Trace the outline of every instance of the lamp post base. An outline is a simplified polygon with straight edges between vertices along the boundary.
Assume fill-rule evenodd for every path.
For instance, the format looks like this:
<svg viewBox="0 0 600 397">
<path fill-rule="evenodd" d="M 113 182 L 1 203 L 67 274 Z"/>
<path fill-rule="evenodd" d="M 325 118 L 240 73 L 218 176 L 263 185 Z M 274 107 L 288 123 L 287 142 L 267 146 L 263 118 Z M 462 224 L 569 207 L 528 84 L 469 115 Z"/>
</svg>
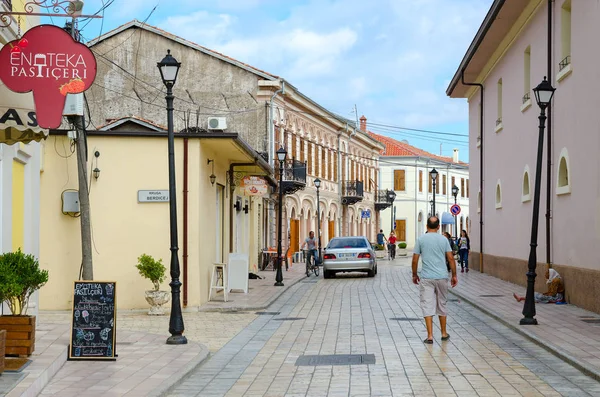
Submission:
<svg viewBox="0 0 600 397">
<path fill-rule="evenodd" d="M 187 339 L 185 336 L 181 335 L 171 335 L 167 340 L 166 344 L 171 345 L 180 345 L 187 344 Z"/>
<path fill-rule="evenodd" d="M 276 282 L 275 281 L 274 286 L 284 286 L 283 282 L 279 281 L 280 282 Z"/>
<path fill-rule="evenodd" d="M 520 320 L 520 325 L 538 325 L 538 323 L 536 319 L 535 318 L 525 317 Z"/>
</svg>

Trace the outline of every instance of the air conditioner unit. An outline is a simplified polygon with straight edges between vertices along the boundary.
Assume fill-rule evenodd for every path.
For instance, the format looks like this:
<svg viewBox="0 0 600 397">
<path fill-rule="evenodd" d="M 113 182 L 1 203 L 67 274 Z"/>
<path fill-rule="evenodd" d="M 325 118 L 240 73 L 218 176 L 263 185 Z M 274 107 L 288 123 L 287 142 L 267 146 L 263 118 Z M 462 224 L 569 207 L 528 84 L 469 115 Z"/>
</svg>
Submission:
<svg viewBox="0 0 600 397">
<path fill-rule="evenodd" d="M 208 130 L 223 130 L 227 129 L 226 117 L 209 117 L 208 120 Z"/>
<path fill-rule="evenodd" d="M 63 116 L 75 116 L 77 115 L 82 116 L 84 113 L 84 102 L 83 93 L 77 94 L 67 94 L 63 111 Z"/>
</svg>

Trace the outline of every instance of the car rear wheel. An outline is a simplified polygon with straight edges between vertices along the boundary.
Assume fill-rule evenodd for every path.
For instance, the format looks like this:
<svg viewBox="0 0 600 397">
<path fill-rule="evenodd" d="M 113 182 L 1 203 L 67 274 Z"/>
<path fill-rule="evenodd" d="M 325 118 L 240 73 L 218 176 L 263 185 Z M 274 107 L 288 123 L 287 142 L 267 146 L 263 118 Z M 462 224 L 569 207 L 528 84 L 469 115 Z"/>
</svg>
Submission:
<svg viewBox="0 0 600 397">
<path fill-rule="evenodd" d="M 373 270 L 369 270 L 367 274 L 368 274 L 368 277 L 374 277 L 376 273 L 375 268 L 371 269 Z"/>
<path fill-rule="evenodd" d="M 326 279 L 332 278 L 334 277 L 334 273 L 330 271 L 326 270 L 323 271 L 324 277 Z"/>
</svg>

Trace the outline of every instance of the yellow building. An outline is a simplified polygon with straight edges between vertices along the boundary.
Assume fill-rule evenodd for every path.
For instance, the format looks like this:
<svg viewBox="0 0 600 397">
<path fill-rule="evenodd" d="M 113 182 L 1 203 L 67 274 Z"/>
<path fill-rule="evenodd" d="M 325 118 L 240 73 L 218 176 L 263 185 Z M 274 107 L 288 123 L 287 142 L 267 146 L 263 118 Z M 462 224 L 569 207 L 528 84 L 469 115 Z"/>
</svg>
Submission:
<svg viewBox="0 0 600 397">
<path fill-rule="evenodd" d="M 36 121 L 32 93 L 22 94 L 11 91 L 0 81 L 0 252 L 15 251 L 20 248 L 24 252 L 39 257 L 39 214 L 40 192 L 39 188 L 40 172 L 42 172 L 39 141 L 45 138 L 48 132 L 38 126 Z M 18 38 L 19 32 L 23 32 L 39 23 L 39 17 L 29 16 L 14 17 L 8 16 L 8 27 L 3 20 L 0 29 L 0 42 L 2 46 Z M 23 1 L 13 1 L 12 5 L 6 2 L 0 2 L 0 12 L 23 11 Z M 34 296 L 30 303 L 30 313 L 35 311 L 38 297 Z M 7 308 L 3 307 L 3 312 L 6 313 Z"/>
<path fill-rule="evenodd" d="M 118 290 L 118 308 L 130 309 L 147 307 L 143 291 L 151 289 L 151 282 L 142 278 L 135 267 L 138 256 L 144 253 L 161 258 L 168 270 L 170 261 L 167 136 L 166 128 L 136 117 L 124 117 L 110 122 L 94 131 L 88 131 L 88 166 L 90 177 L 89 192 L 92 228 L 94 277 L 98 280 L 116 280 Z M 242 175 L 272 175 L 272 169 L 235 133 L 200 133 L 175 133 L 175 150 L 180 262 L 182 287 L 182 305 L 194 308 L 207 301 L 212 263 L 227 262 L 229 252 L 246 253 L 251 268 L 258 263 L 257 241 L 263 198 L 244 196 L 239 183 Z M 46 172 L 42 176 L 42 236 L 57 236 L 43 239 L 41 245 L 41 265 L 61 277 L 52 277 L 41 291 L 41 309 L 69 309 L 71 301 L 73 280 L 78 279 L 80 268 L 80 226 L 76 213 L 62 206 L 69 201 L 68 194 L 77 190 L 77 164 L 72 142 L 65 130 L 51 131 L 44 155 Z M 169 291 L 169 276 L 160 289 Z M 214 174 L 214 185 L 209 177 Z"/>
</svg>

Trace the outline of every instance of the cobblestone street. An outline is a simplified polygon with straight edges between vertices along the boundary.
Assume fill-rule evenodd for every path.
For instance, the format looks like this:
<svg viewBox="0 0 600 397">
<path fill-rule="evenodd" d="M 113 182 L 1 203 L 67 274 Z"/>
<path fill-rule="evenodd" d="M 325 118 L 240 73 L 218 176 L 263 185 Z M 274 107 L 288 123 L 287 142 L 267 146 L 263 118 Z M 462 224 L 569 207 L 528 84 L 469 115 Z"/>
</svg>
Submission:
<svg viewBox="0 0 600 397">
<path fill-rule="evenodd" d="M 359 275 L 343 275 L 331 280 L 309 278 L 293 286 L 274 303 L 264 315 L 260 315 L 220 350 L 169 391 L 168 396 L 450 396 L 566 396 L 599 395 L 600 384 L 482 312 L 452 296 L 449 303 L 450 313 L 448 323 L 451 340 L 442 343 L 437 327 L 433 346 L 423 344 L 425 329 L 419 306 L 417 289 L 411 282 L 408 256 L 390 264 L 384 260 L 379 262 L 379 273 L 374 279 Z M 326 355 L 335 355 L 336 364 L 313 361 L 327 359 Z M 220 314 L 234 320 L 235 314 Z M 366 355 L 361 357 L 341 355 Z"/>
</svg>

